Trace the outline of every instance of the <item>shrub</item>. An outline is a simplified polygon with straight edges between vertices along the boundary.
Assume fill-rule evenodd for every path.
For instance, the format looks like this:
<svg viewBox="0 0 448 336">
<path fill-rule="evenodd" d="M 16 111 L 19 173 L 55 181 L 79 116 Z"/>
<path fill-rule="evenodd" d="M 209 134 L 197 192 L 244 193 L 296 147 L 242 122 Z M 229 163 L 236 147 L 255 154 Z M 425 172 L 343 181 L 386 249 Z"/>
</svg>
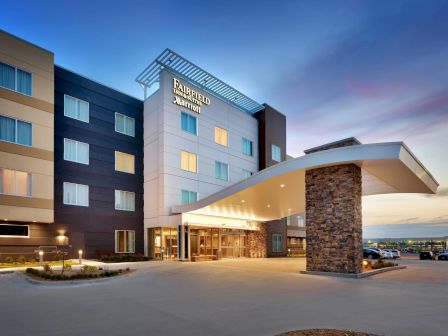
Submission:
<svg viewBox="0 0 448 336">
<path fill-rule="evenodd" d="M 71 264 L 65 264 L 64 267 L 65 272 L 66 271 L 70 271 L 72 268 Z"/>
<path fill-rule="evenodd" d="M 43 266 L 44 272 L 47 273 L 52 273 L 52 269 L 50 265 L 48 264 L 50 263 L 45 263 Z"/>
<path fill-rule="evenodd" d="M 93 273 L 97 271 L 97 267 L 88 265 L 84 265 L 82 268 L 82 272 L 85 273 Z"/>
<path fill-rule="evenodd" d="M 29 258 L 28 261 L 30 263 L 36 263 L 36 259 L 34 258 Z"/>
<path fill-rule="evenodd" d="M 103 262 L 129 262 L 148 261 L 149 259 L 150 258 L 143 256 L 145 255 L 125 254 L 116 254 L 112 255 L 105 255 L 101 256 L 100 260 Z"/>
<path fill-rule="evenodd" d="M 399 266 L 398 265 L 397 263 L 390 262 L 378 261 L 378 262 L 372 265 L 372 269 L 379 269 L 387 267 Z"/>
<path fill-rule="evenodd" d="M 5 258 L 5 263 L 12 264 L 14 261 L 14 259 L 10 256 L 9 256 Z"/>
<path fill-rule="evenodd" d="M 19 256 L 17 259 L 17 263 L 21 264 L 25 264 L 26 262 L 26 257 L 24 256 Z"/>
</svg>

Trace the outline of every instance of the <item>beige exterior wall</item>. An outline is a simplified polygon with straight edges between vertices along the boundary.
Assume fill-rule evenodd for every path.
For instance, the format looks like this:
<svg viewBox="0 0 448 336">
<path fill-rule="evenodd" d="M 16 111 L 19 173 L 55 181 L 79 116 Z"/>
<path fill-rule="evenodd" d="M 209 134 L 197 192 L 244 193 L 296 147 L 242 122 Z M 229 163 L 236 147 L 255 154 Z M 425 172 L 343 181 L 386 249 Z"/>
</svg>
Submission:
<svg viewBox="0 0 448 336">
<path fill-rule="evenodd" d="M 11 221 L 36 222 L 50 223 L 54 221 L 54 88 L 54 54 L 0 30 L 0 61 L 32 73 L 32 93 L 31 97 L 0 87 L 0 115 L 9 117 L 32 123 L 32 143 L 31 147 L 0 141 L 0 168 L 24 171 L 32 174 L 32 192 L 31 197 L 25 197 L 6 195 L 0 195 L 0 219 Z"/>
</svg>

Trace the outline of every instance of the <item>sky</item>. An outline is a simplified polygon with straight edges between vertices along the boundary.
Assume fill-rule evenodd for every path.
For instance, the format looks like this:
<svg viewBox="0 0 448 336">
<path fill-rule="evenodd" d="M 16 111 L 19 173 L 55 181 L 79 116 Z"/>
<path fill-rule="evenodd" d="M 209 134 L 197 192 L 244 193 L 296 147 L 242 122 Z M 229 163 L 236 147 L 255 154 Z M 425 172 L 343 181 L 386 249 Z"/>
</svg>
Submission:
<svg viewBox="0 0 448 336">
<path fill-rule="evenodd" d="M 404 141 L 440 183 L 439 193 L 433 196 L 410 194 L 371 196 L 363 198 L 364 238 L 399 237 L 426 237 L 448 235 L 448 1 L 441 0 L 303 1 L 283 0 L 227 1 L 136 1 L 83 1 L 16 1 L 3 0 L 0 15 L 0 28 L 54 52 L 57 64 L 142 99 L 144 93 L 133 79 L 167 47 L 172 49 L 260 103 L 267 102 L 287 116 L 287 151 L 292 156 L 303 155 L 304 149 L 355 135 L 362 143 Z"/>
</svg>

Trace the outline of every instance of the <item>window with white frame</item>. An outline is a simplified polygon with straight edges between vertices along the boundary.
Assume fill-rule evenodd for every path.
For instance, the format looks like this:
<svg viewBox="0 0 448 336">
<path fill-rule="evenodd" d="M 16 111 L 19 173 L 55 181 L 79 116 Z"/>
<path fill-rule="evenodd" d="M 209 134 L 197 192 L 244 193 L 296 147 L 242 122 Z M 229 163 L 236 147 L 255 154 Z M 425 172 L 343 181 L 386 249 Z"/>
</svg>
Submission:
<svg viewBox="0 0 448 336">
<path fill-rule="evenodd" d="M 194 135 L 197 135 L 197 118 L 191 115 L 184 112 L 181 112 L 181 129 L 184 131 Z"/>
<path fill-rule="evenodd" d="M 184 205 L 193 203 L 197 201 L 197 192 L 185 190 L 181 190 L 181 204 Z"/>
<path fill-rule="evenodd" d="M 8 117 L 0 115 L 0 140 L 26 146 L 32 146 L 32 125 L 31 123 Z"/>
<path fill-rule="evenodd" d="M 115 190 L 115 209 L 117 210 L 130 211 L 135 211 L 135 193 L 133 192 L 124 191 L 120 190 Z"/>
<path fill-rule="evenodd" d="M 230 180 L 229 179 L 228 172 L 229 174 L 228 165 L 228 164 L 217 161 L 215 161 L 215 178 L 218 179 L 226 181 Z"/>
<path fill-rule="evenodd" d="M 84 122 L 89 123 L 89 103 L 80 99 L 72 97 L 68 95 L 64 95 L 64 116 L 79 120 Z"/>
<path fill-rule="evenodd" d="M 70 139 L 64 138 L 64 160 L 75 162 L 88 165 L 89 163 L 89 144 L 77 141 Z"/>
<path fill-rule="evenodd" d="M 280 234 L 272 234 L 272 252 L 277 253 L 283 252 L 282 251 L 282 235 Z"/>
<path fill-rule="evenodd" d="M 250 171 L 245 169 L 242 169 L 242 175 L 243 179 L 247 178 L 253 175 L 254 174 Z"/>
<path fill-rule="evenodd" d="M 118 171 L 133 174 L 135 173 L 135 159 L 134 155 L 121 152 L 117 151 L 115 151 L 115 170 Z"/>
<path fill-rule="evenodd" d="M 89 205 L 89 186 L 87 185 L 73 183 L 67 182 L 63 182 L 63 203 L 67 205 L 83 206 L 88 207 Z"/>
<path fill-rule="evenodd" d="M 227 130 L 219 127 L 215 126 L 215 143 L 219 144 L 226 147 L 228 146 L 228 134 Z"/>
<path fill-rule="evenodd" d="M 135 119 L 116 112 L 115 115 L 115 131 L 126 135 L 134 137 L 135 135 Z"/>
<path fill-rule="evenodd" d="M 197 172 L 197 156 L 196 154 L 185 151 L 181 151 L 181 169 L 187 171 L 195 173 Z"/>
<path fill-rule="evenodd" d="M 115 233 L 115 252 L 118 253 L 135 253 L 135 231 L 133 230 L 116 230 Z"/>
<path fill-rule="evenodd" d="M 0 194 L 8 195 L 29 197 L 32 196 L 32 182 L 31 173 L 14 170 L 2 168 L 0 168 Z"/>
<path fill-rule="evenodd" d="M 0 62 L 0 86 L 7 89 L 30 96 L 32 95 L 32 74 L 19 68 Z"/>
<path fill-rule="evenodd" d="M 245 138 L 242 138 L 242 150 L 243 154 L 250 156 L 253 156 L 253 142 Z"/>
<path fill-rule="evenodd" d="M 277 146 L 273 144 L 272 147 L 272 160 L 279 162 L 281 161 L 281 151 L 280 147 Z"/>
</svg>

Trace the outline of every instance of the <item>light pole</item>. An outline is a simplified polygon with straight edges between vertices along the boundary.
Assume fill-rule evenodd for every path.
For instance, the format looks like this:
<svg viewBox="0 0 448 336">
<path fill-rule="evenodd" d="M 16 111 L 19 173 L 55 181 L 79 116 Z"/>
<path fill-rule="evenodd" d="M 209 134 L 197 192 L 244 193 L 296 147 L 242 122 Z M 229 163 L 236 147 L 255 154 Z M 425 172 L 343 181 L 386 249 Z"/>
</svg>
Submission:
<svg viewBox="0 0 448 336">
<path fill-rule="evenodd" d="M 79 257 L 79 263 L 81 266 L 82 262 L 82 257 L 83 251 L 81 250 L 78 251 Z"/>
<path fill-rule="evenodd" d="M 39 255 L 39 264 L 42 265 L 43 265 L 43 257 L 44 253 L 41 249 L 38 253 Z"/>
</svg>

